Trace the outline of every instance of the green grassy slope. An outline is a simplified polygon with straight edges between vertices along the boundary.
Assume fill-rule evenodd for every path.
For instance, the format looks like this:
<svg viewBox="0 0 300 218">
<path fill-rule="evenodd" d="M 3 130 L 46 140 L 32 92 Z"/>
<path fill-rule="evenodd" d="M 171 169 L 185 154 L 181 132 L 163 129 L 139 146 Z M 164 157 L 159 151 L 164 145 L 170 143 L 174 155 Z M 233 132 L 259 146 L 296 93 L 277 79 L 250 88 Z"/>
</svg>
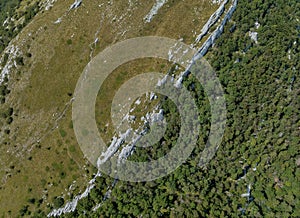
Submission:
<svg viewBox="0 0 300 218">
<path fill-rule="evenodd" d="M 20 63 L 10 69 L 10 79 L 6 83 L 7 89 L 11 91 L 5 96 L 5 103 L 1 105 L 1 110 L 8 112 L 9 116 L 1 118 L 0 145 L 1 165 L 0 169 L 1 181 L 0 216 L 10 216 L 15 217 L 21 215 L 44 217 L 47 212 L 54 207 L 53 200 L 56 196 L 64 195 L 66 201 L 84 189 L 86 182 L 96 170 L 84 158 L 76 141 L 71 122 L 71 99 L 77 80 L 86 64 L 90 61 L 90 56 L 96 54 L 112 43 L 128 38 L 146 35 L 157 35 L 175 38 L 184 38 L 186 43 L 192 43 L 195 36 L 191 30 L 200 31 L 203 24 L 216 8 L 205 1 L 195 2 L 191 1 L 181 2 L 169 1 L 150 24 L 144 24 L 143 18 L 148 13 L 154 2 L 136 2 L 128 12 L 128 2 L 117 1 L 112 4 L 105 2 L 100 8 L 102 2 L 86 1 L 78 9 L 67 12 L 73 1 L 59 1 L 49 10 L 38 13 L 16 38 L 11 41 L 11 45 L 19 49 L 18 57 L 12 57 L 12 63 L 18 59 Z M 100 42 L 94 47 L 89 46 L 94 41 L 96 32 Z M 181 23 L 182 12 L 186 17 L 185 23 Z M 55 21 L 62 17 L 62 22 L 55 25 Z M 13 122 L 7 123 L 8 118 L 13 117 Z M 9 108 L 13 108 L 13 114 L 9 113 Z M 108 184 L 111 178 L 105 178 Z M 98 187 L 105 187 L 104 183 Z M 121 34 L 126 30 L 126 34 Z M 72 185 L 71 189 L 66 191 Z"/>
</svg>

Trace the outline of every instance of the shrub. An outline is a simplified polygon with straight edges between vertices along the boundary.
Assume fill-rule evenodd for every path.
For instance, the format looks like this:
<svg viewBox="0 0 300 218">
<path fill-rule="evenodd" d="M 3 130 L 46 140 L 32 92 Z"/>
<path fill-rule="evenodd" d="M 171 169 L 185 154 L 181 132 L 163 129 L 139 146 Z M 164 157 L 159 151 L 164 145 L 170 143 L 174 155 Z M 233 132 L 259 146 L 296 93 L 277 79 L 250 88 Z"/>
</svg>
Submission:
<svg viewBox="0 0 300 218">
<path fill-rule="evenodd" d="M 66 132 L 62 129 L 59 130 L 61 137 L 65 137 L 66 136 Z"/>
<path fill-rule="evenodd" d="M 54 207 L 57 208 L 58 208 L 64 205 L 64 199 L 61 197 L 55 197 L 53 201 Z"/>
<path fill-rule="evenodd" d="M 70 39 L 68 39 L 67 42 L 68 45 L 71 45 L 72 44 L 72 40 Z"/>
<path fill-rule="evenodd" d="M 24 64 L 24 60 L 22 56 L 18 56 L 17 58 L 16 56 L 16 63 L 19 65 L 23 66 Z"/>
</svg>

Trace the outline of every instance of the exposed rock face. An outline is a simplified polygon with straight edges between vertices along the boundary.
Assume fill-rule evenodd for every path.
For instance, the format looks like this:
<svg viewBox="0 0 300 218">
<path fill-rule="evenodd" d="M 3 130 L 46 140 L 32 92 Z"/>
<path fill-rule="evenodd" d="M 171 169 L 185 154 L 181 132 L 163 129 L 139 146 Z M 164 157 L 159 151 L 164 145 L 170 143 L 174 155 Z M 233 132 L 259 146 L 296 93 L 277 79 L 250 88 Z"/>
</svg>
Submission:
<svg viewBox="0 0 300 218">
<path fill-rule="evenodd" d="M 47 1 L 43 1 L 39 4 L 40 8 L 44 8 L 46 10 L 50 10 L 53 6 L 56 1 L 57 0 L 45 0 Z"/>
<path fill-rule="evenodd" d="M 195 41 L 195 44 L 197 44 L 207 33 L 211 26 L 213 26 L 223 13 L 225 9 L 225 5 L 227 4 L 228 0 L 224 0 L 222 4 L 217 10 L 217 11 L 213 13 L 207 22 L 203 27 L 200 34 L 197 37 Z"/>
<path fill-rule="evenodd" d="M 299 157 L 296 161 L 296 166 L 299 167 L 300 167 L 300 159 Z"/>
<path fill-rule="evenodd" d="M 219 4 L 223 1 L 221 0 L 212 0 L 212 3 L 215 4 Z"/>
<path fill-rule="evenodd" d="M 258 33 L 253 31 L 254 32 L 250 31 L 249 34 L 249 35 L 252 41 L 253 40 L 257 45 L 258 41 Z"/>
<path fill-rule="evenodd" d="M 168 1 L 166 0 L 157 0 L 155 4 L 153 6 L 149 13 L 146 15 L 144 19 L 146 23 L 147 23 L 151 22 L 152 18 L 157 14 L 159 9 Z"/>
<path fill-rule="evenodd" d="M 69 10 L 75 9 L 79 7 L 81 5 L 82 1 L 83 0 L 75 0 L 75 2 L 70 6 Z"/>
<path fill-rule="evenodd" d="M 6 52 L 7 55 L 8 53 L 8 57 L 5 66 L 2 68 L 0 65 L 0 84 L 2 83 L 5 77 L 9 77 L 10 72 L 13 67 L 17 68 L 17 65 L 16 60 L 17 56 L 22 55 L 18 47 L 13 45 L 11 42 L 10 44 L 5 50 L 3 53 L 4 55 L 1 57 L 0 62 L 2 62 L 4 58 Z"/>
<path fill-rule="evenodd" d="M 255 23 L 255 27 L 257 30 L 260 26 L 260 24 L 257 20 Z"/>
</svg>

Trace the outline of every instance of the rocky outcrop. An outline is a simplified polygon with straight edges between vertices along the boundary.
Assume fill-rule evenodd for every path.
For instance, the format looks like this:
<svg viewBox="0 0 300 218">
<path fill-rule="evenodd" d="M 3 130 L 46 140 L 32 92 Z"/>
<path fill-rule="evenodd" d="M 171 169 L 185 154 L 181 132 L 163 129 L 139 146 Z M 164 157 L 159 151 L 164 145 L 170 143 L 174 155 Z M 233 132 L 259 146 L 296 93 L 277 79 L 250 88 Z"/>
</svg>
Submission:
<svg viewBox="0 0 300 218">
<path fill-rule="evenodd" d="M 9 75 L 11 71 L 13 68 L 17 68 L 16 58 L 22 55 L 19 48 L 16 46 L 12 44 L 10 44 L 4 51 L 2 56 L 0 60 L 1 63 L 5 62 L 4 67 L 1 67 L 0 65 L 0 85 L 3 82 L 5 77 L 9 78 Z"/>
<path fill-rule="evenodd" d="M 196 44 L 206 35 L 209 30 L 216 22 L 224 12 L 225 8 L 226 3 L 227 5 L 228 0 L 224 0 L 220 7 L 214 12 L 206 23 L 201 30 L 201 32 L 197 37 L 194 44 Z"/>
<path fill-rule="evenodd" d="M 168 0 L 156 0 L 156 2 L 153 6 L 149 13 L 144 17 L 145 22 L 147 23 L 151 22 L 152 18 L 156 15 L 158 11 L 167 1 Z"/>
<path fill-rule="evenodd" d="M 194 56 L 192 62 L 187 69 L 183 72 L 181 74 L 177 80 L 175 84 L 175 87 L 180 87 L 183 80 L 183 77 L 186 77 L 189 73 L 190 68 L 193 64 L 195 61 L 200 59 L 206 54 L 208 50 L 213 44 L 218 37 L 223 33 L 225 25 L 231 18 L 233 13 L 235 10 L 237 6 L 238 0 L 233 0 L 233 2 L 232 4 L 225 15 L 221 23 L 216 29 L 208 38 L 201 47 L 198 51 Z"/>
<path fill-rule="evenodd" d="M 223 33 L 225 25 L 232 16 L 232 15 L 236 8 L 238 0 L 234 0 L 232 5 L 231 5 L 221 23 L 216 29 L 209 37 L 202 46 L 194 57 L 193 59 L 196 60 L 201 58 L 206 54 L 208 50 L 219 36 Z"/>
<path fill-rule="evenodd" d="M 79 7 L 81 5 L 82 1 L 83 0 L 75 0 L 75 2 L 70 6 L 69 10 L 75 9 Z"/>
</svg>

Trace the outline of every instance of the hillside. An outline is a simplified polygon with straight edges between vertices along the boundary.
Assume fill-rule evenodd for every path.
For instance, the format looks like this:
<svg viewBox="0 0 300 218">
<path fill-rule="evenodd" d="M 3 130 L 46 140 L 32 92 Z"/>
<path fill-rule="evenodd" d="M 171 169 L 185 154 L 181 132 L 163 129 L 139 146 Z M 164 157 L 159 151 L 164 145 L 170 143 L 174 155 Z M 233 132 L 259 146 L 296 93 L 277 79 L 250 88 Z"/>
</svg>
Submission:
<svg viewBox="0 0 300 218">
<path fill-rule="evenodd" d="M 300 180 L 300 99 L 299 70 L 300 4 L 297 0 L 285 1 L 258 0 L 252 1 L 191 1 L 156 0 L 146 1 L 131 0 L 125 1 L 57 1 L 53 0 L 1 1 L 0 73 L 0 112 L 0 217 L 41 217 L 57 215 L 64 217 L 126 217 L 225 217 L 251 216 L 300 217 Z M 197 51 L 198 57 L 206 59 L 215 72 L 223 88 L 227 113 L 225 132 L 220 145 L 213 158 L 205 165 L 199 165 L 199 157 L 209 137 L 212 114 L 209 99 L 203 87 L 192 74 L 182 77 L 182 83 L 194 98 L 199 112 L 200 134 L 195 148 L 189 158 L 173 172 L 164 177 L 152 181 L 136 182 L 122 181 L 99 172 L 82 150 L 76 138 L 72 114 L 77 82 L 84 71 L 99 53 L 113 45 L 124 40 L 144 36 L 168 37 L 189 45 Z M 123 139 L 114 128 L 111 113 L 112 100 L 124 83 L 144 72 L 158 72 L 179 78 L 184 69 L 167 60 L 151 58 L 144 58 L 131 61 L 118 67 L 107 77 L 98 93 L 95 112 L 97 128 L 109 149 L 115 139 Z M 172 150 L 178 137 L 182 121 L 174 103 L 162 95 L 150 93 L 134 100 L 130 107 L 135 109 L 131 115 L 133 120 L 142 120 L 132 122 L 133 128 L 144 129 L 142 117 L 159 117 L 162 113 L 168 124 L 162 138 L 150 148 L 135 148 L 125 159 L 140 162 L 158 159 Z"/>
</svg>

